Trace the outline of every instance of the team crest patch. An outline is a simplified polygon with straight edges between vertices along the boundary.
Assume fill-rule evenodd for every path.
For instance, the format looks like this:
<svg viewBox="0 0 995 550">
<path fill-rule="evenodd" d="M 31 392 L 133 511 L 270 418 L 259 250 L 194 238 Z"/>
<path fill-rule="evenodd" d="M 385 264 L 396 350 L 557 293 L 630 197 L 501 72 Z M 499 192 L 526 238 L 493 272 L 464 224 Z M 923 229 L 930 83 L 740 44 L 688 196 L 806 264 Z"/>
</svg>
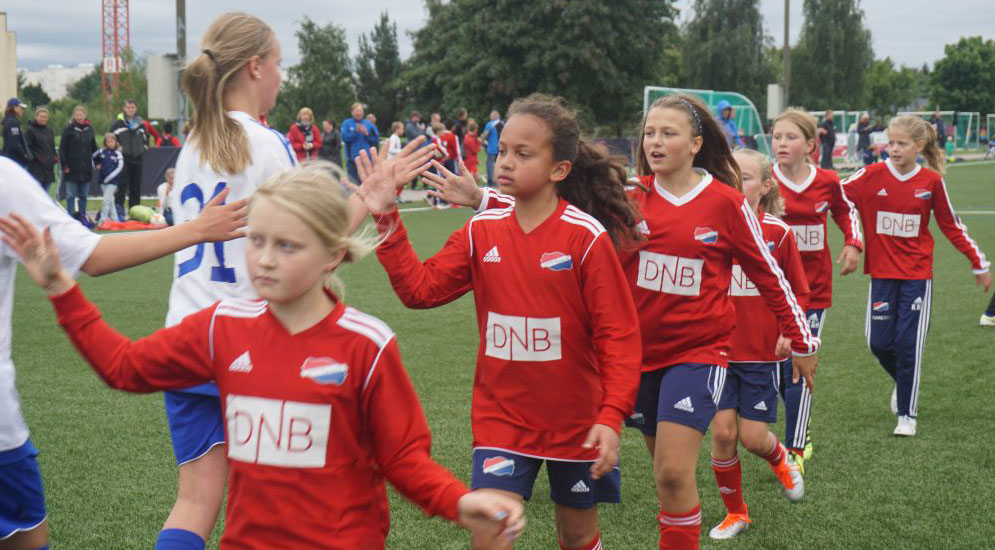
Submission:
<svg viewBox="0 0 995 550">
<path fill-rule="evenodd" d="M 873 302 L 872 307 L 873 311 L 878 312 L 884 312 L 889 311 L 890 307 L 889 302 L 878 301 L 880 302 Z"/>
<path fill-rule="evenodd" d="M 822 202 L 819 202 L 815 205 L 815 209 L 816 213 L 821 213 L 819 214 L 826 212 L 828 209 L 829 205 L 827 201 L 820 201 Z"/>
<path fill-rule="evenodd" d="M 340 363 L 329 357 L 308 357 L 301 367 L 300 374 L 302 378 L 308 378 L 317 383 L 324 385 L 332 385 L 341 386 L 348 374 L 348 365 L 344 363 Z"/>
<path fill-rule="evenodd" d="M 506 477 L 514 474 L 515 464 L 513 459 L 500 456 L 495 456 L 484 460 L 482 469 L 483 473 L 500 477 Z"/>
<path fill-rule="evenodd" d="M 926 200 L 930 199 L 932 195 L 931 191 L 924 189 L 915 189 L 914 194 L 915 198 L 919 199 Z"/>
<path fill-rule="evenodd" d="M 540 266 L 545 269 L 548 269 L 552 271 L 563 271 L 572 269 L 573 265 L 571 255 L 556 251 L 543 253 L 540 260 Z"/>
<path fill-rule="evenodd" d="M 710 245 L 715 244 L 718 238 L 718 231 L 706 226 L 707 227 L 697 227 L 694 231 L 694 239 Z"/>
<path fill-rule="evenodd" d="M 770 252 L 774 252 L 775 248 L 775 243 L 772 241 L 767 241 L 766 244 Z"/>
</svg>

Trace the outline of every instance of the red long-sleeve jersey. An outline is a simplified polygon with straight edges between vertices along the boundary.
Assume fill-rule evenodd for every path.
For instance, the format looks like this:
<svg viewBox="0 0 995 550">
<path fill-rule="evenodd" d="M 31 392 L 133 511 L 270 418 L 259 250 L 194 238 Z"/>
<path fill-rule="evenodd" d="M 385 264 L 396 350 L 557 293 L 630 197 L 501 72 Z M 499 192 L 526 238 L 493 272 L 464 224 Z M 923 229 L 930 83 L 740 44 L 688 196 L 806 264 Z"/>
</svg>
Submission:
<svg viewBox="0 0 995 550">
<path fill-rule="evenodd" d="M 775 164 L 773 168 L 773 176 L 779 186 L 785 205 L 785 213 L 782 218 L 794 231 L 810 288 L 809 307 L 815 309 L 829 308 L 832 304 L 833 258 L 827 240 L 827 214 L 831 213 L 836 224 L 844 234 L 845 244 L 863 250 L 863 241 L 854 204 L 845 195 L 836 172 L 809 165 L 810 175 L 800 183 L 790 181 Z"/>
<path fill-rule="evenodd" d="M 874 278 L 903 279 L 931 279 L 932 275 L 934 241 L 929 230 L 930 212 L 935 213 L 937 223 L 950 242 L 967 257 L 975 274 L 984 273 L 990 266 L 978 245 L 969 237 L 966 227 L 956 215 L 948 197 L 944 181 L 940 174 L 921 166 L 904 175 L 898 173 L 889 160 L 869 165 L 854 174 L 842 184 L 848 198 L 855 203 L 860 212 L 867 243 L 864 271 Z"/>
<path fill-rule="evenodd" d="M 148 392 L 185 387 L 216 380 L 224 412 L 230 472 L 226 524 L 220 548 L 235 550 L 286 548 L 334 549 L 383 548 L 390 522 L 383 478 L 430 513 L 455 520 L 458 499 L 468 491 L 463 484 L 430 458 L 430 434 L 417 397 L 403 367 L 392 331 L 379 320 L 338 303 L 324 320 L 292 336 L 261 301 L 225 300 L 183 319 L 179 324 L 132 342 L 104 323 L 96 307 L 76 288 L 52 299 L 59 321 L 79 351 L 109 386 L 132 392 Z"/>
<path fill-rule="evenodd" d="M 644 219 L 637 227 L 646 239 L 636 247 L 619 254 L 639 315 L 643 346 L 643 370 L 648 371 L 682 363 L 701 363 L 726 366 L 736 316 L 728 294 L 733 260 L 738 260 L 748 277 L 754 281 L 768 308 L 776 315 L 782 334 L 791 340 L 793 352 L 804 355 L 815 353 L 820 345 L 819 339 L 813 336 L 789 283 L 765 244 L 760 224 L 743 195 L 705 172 L 699 185 L 682 197 L 676 197 L 658 185 L 652 175 L 643 177 L 640 182 L 647 190 L 633 188 L 629 193 Z M 514 198 L 486 189 L 480 208 L 493 208 L 514 203 Z"/>
<path fill-rule="evenodd" d="M 636 312 L 608 234 L 596 219 L 561 200 L 553 214 L 529 233 L 523 232 L 512 207 L 478 214 L 450 237 L 440 252 L 423 263 L 416 257 L 397 212 L 378 218 L 378 226 L 386 238 L 376 251 L 398 296 L 407 307 L 427 308 L 445 304 L 473 289 L 480 338 L 471 412 L 475 448 L 494 448 L 525 455 L 560 460 L 595 460 L 598 452 L 581 448 L 591 426 L 602 423 L 620 432 L 622 420 L 632 412 L 640 377 L 640 342 Z"/>
<path fill-rule="evenodd" d="M 757 288 L 744 273 L 738 261 L 734 261 L 729 292 L 735 309 L 736 323 L 732 336 L 729 360 L 735 362 L 776 362 L 785 359 L 774 353 L 780 332 L 776 318 L 765 303 Z M 809 291 L 809 287 L 800 254 L 797 249 L 793 230 L 777 217 L 761 212 L 759 216 L 764 242 L 788 281 L 801 308 L 805 309 Z"/>
</svg>

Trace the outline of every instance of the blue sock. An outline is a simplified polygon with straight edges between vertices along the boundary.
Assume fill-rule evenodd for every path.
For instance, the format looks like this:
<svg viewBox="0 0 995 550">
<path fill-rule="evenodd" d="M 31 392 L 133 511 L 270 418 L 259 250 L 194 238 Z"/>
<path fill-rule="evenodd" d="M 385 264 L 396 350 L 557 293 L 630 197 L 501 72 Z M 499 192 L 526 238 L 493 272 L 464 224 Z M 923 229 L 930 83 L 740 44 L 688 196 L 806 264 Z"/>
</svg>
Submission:
<svg viewBox="0 0 995 550">
<path fill-rule="evenodd" d="M 204 550 L 205 546 L 205 541 L 198 535 L 190 531 L 179 529 L 163 529 L 159 534 L 154 549 L 157 550 Z"/>
</svg>

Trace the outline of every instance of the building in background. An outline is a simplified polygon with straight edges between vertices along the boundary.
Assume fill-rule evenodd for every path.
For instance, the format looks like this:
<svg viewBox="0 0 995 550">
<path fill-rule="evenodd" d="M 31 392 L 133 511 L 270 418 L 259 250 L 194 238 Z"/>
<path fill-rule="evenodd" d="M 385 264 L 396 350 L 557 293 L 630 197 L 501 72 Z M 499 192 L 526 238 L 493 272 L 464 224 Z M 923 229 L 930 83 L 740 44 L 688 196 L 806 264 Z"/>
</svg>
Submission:
<svg viewBox="0 0 995 550">
<path fill-rule="evenodd" d="M 94 63 L 83 63 L 73 67 L 66 67 L 62 65 L 50 65 L 44 69 L 34 71 L 26 70 L 19 71 L 24 77 L 25 84 L 38 84 L 51 99 L 56 100 L 63 99 L 67 94 L 70 86 L 94 70 Z"/>
<path fill-rule="evenodd" d="M 17 60 L 16 47 L 16 34 L 7 30 L 7 16 L 6 12 L 0 12 L 0 97 L 7 98 L 16 96 L 17 90 L 16 64 Z"/>
</svg>

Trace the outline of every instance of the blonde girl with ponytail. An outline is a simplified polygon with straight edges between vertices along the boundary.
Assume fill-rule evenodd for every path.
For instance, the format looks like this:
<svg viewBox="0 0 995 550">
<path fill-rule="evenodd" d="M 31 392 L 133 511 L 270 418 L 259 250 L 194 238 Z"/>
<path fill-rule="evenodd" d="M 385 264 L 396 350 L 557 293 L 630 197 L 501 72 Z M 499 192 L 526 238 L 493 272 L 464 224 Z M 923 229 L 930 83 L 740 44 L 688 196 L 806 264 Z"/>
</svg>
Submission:
<svg viewBox="0 0 995 550">
<path fill-rule="evenodd" d="M 977 284 L 987 293 L 992 283 L 990 264 L 976 242 L 968 235 L 967 228 L 953 210 L 942 175 L 945 166 L 943 152 L 938 146 L 936 133 L 932 125 L 917 117 L 904 115 L 892 118 L 887 129 L 889 160 L 864 167 L 843 183 L 844 192 L 860 212 L 867 243 L 865 270 L 872 278 L 866 317 L 866 338 L 872 352 L 896 385 L 891 398 L 891 411 L 898 416 L 894 436 L 916 436 L 918 404 L 923 352 L 929 324 L 932 288 L 934 242 L 929 229 L 930 215 L 935 215 L 937 224 L 946 237 L 968 259 Z M 921 155 L 928 167 L 919 166 L 916 159 Z"/>
</svg>

